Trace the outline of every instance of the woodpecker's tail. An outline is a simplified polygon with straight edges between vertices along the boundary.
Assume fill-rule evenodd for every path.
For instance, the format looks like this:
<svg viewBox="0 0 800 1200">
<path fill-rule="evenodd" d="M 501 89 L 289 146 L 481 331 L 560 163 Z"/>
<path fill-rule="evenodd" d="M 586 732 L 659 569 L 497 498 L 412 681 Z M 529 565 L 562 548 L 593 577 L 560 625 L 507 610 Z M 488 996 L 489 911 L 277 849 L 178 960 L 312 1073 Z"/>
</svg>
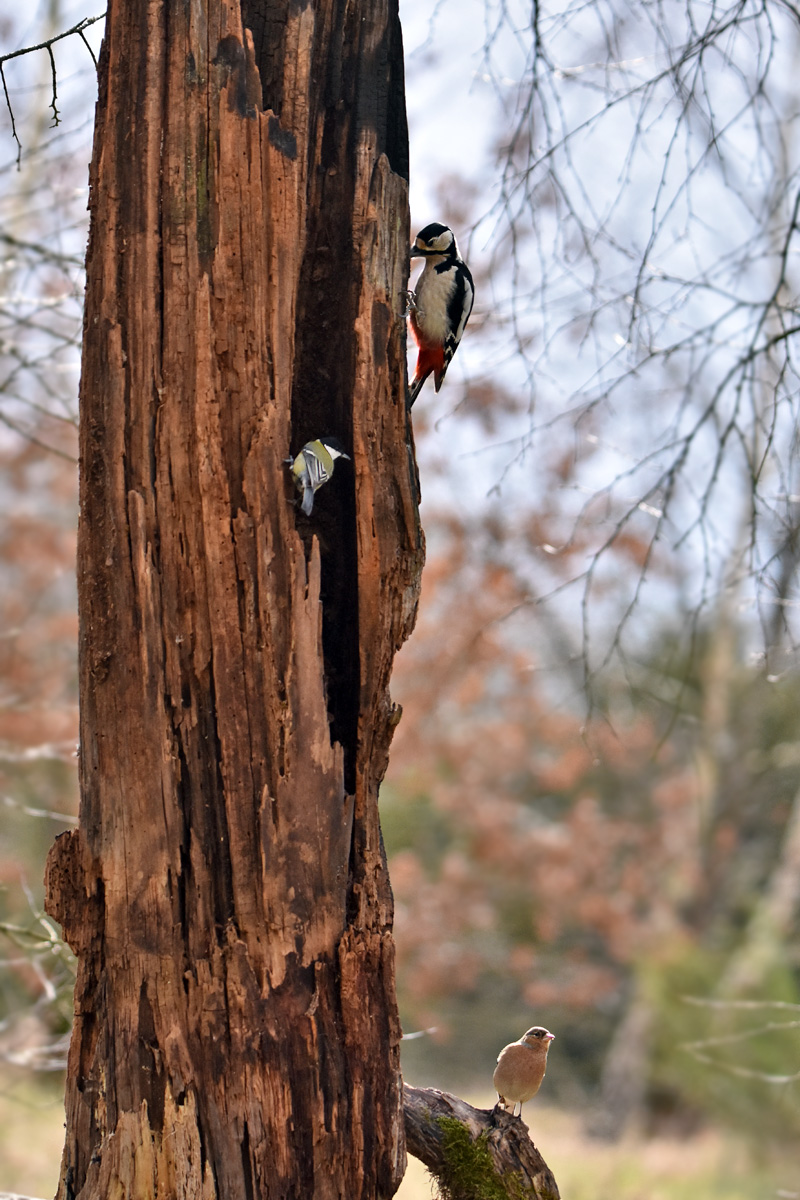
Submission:
<svg viewBox="0 0 800 1200">
<path fill-rule="evenodd" d="M 408 409 L 410 410 L 414 403 L 428 375 L 422 376 L 415 376 L 409 384 L 408 395 Z"/>
<path fill-rule="evenodd" d="M 420 345 L 415 372 L 409 387 L 409 395 L 408 408 L 411 408 L 419 393 L 425 381 L 431 373 L 436 373 L 436 377 L 439 381 L 446 368 L 444 361 L 444 351 L 442 346 L 430 346 Z"/>
</svg>

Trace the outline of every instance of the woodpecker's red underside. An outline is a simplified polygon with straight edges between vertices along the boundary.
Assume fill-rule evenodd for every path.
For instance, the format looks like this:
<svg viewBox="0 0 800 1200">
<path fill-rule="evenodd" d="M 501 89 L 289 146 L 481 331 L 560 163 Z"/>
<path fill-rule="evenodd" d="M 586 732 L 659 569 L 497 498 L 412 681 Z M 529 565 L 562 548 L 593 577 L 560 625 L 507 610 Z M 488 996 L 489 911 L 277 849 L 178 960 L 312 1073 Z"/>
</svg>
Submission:
<svg viewBox="0 0 800 1200">
<path fill-rule="evenodd" d="M 437 392 L 445 370 L 444 357 L 444 349 L 441 345 L 432 347 L 426 346 L 420 344 L 414 378 L 414 382 L 423 381 L 433 372 L 435 376 L 435 383 Z"/>
</svg>

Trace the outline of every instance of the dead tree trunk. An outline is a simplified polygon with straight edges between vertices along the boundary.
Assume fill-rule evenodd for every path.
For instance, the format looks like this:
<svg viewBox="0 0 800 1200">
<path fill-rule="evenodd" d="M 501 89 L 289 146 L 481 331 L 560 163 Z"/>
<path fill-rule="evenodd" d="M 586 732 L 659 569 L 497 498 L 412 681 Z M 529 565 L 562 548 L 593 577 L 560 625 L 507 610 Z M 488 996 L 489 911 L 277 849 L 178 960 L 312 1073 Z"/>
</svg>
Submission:
<svg viewBox="0 0 800 1200">
<path fill-rule="evenodd" d="M 102 55 L 93 163 L 82 386 L 79 564 L 82 801 L 79 830 L 58 840 L 48 863 L 48 904 L 79 959 L 67 1087 L 67 1129 L 59 1198 L 388 1197 L 405 1169 L 390 891 L 378 822 L 377 795 L 396 718 L 387 690 L 393 655 L 413 627 L 423 555 L 413 457 L 405 408 L 403 298 L 407 275 L 407 153 L 401 43 L 396 1 L 195 0 L 192 4 L 111 0 Z M 306 519 L 295 506 L 285 460 L 309 438 L 339 435 L 350 452 Z"/>
</svg>

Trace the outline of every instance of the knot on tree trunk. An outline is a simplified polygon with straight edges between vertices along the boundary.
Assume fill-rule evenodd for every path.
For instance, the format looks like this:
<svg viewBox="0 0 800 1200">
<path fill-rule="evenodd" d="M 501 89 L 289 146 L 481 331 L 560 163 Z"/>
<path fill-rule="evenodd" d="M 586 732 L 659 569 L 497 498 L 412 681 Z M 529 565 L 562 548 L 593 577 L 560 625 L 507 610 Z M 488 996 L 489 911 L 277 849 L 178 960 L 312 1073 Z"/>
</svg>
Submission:
<svg viewBox="0 0 800 1200">
<path fill-rule="evenodd" d="M 45 912 L 61 925 L 65 939 L 76 956 L 80 954 L 100 931 L 103 909 L 101 896 L 95 891 L 90 893 L 86 881 L 98 879 L 98 873 L 87 869 L 85 858 L 85 843 L 78 828 L 63 833 L 56 838 L 47 856 L 45 872 Z"/>
</svg>

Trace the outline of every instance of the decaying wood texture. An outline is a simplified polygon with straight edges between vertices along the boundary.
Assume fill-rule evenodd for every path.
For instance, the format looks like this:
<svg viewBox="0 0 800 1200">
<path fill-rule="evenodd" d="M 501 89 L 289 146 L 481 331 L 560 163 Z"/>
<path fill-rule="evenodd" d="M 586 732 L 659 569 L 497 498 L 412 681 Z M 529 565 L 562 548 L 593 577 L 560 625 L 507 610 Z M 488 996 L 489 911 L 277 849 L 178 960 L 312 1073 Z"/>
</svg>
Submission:
<svg viewBox="0 0 800 1200">
<path fill-rule="evenodd" d="M 510 1200 L 559 1200 L 559 1192 L 553 1175 L 529 1136 L 528 1129 L 520 1117 L 515 1117 L 499 1108 L 492 1110 L 477 1109 L 456 1097 L 436 1089 L 411 1087 L 407 1083 L 404 1088 L 404 1106 L 406 1139 L 409 1152 L 422 1161 L 428 1169 L 443 1185 L 449 1200 L 475 1200 L 479 1196 L 498 1196 L 505 1187 Z M 473 1144 L 488 1152 L 488 1160 L 494 1173 L 491 1182 L 480 1176 L 481 1162 L 472 1163 L 462 1149 L 454 1148 L 452 1134 L 454 1121 L 458 1123 Z"/>
<path fill-rule="evenodd" d="M 111 0 L 102 54 L 93 162 L 81 405 L 81 498 L 79 566 L 82 801 L 79 829 L 58 839 L 48 862 L 48 911 L 60 921 L 79 962 L 67 1087 L 67 1128 L 59 1198 L 389 1197 L 405 1166 L 390 893 L 376 799 L 397 717 L 387 690 L 393 655 L 413 627 L 423 555 L 413 450 L 405 408 L 403 298 L 408 266 L 407 159 L 401 40 L 395 0 L 268 2 Z M 296 506 L 284 459 L 311 437 L 339 435 L 350 451 L 306 520 Z"/>
</svg>

